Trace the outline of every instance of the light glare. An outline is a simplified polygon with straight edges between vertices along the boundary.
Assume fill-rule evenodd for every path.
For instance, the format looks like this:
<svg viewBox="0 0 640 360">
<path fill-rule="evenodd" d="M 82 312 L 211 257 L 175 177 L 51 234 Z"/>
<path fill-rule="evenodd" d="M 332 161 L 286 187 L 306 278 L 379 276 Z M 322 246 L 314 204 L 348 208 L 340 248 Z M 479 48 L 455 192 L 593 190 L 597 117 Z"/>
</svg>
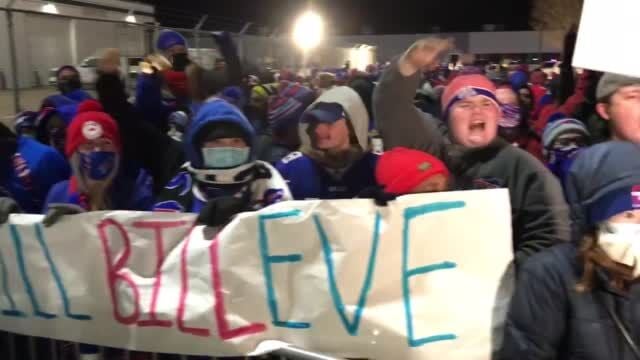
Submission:
<svg viewBox="0 0 640 360">
<path fill-rule="evenodd" d="M 319 14 L 309 11 L 300 16 L 295 23 L 293 33 L 293 39 L 296 45 L 303 50 L 307 51 L 316 47 L 321 43 L 323 37 L 324 27 L 323 21 Z"/>
</svg>

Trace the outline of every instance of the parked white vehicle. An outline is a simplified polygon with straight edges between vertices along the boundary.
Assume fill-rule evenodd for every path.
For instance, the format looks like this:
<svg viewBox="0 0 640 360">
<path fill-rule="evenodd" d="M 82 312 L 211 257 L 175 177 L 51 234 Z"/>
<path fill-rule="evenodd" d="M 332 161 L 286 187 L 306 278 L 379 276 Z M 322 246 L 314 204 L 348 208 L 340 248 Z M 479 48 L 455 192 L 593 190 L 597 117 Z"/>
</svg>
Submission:
<svg viewBox="0 0 640 360">
<path fill-rule="evenodd" d="M 86 57 L 80 64 L 73 66 L 78 70 L 82 84 L 88 86 L 93 86 L 97 80 L 97 67 L 99 58 L 95 56 Z M 121 67 L 127 75 L 124 81 L 135 83 L 139 70 L 139 63 L 143 61 L 143 57 L 121 57 Z M 57 80 L 56 75 L 59 68 L 58 67 L 50 69 L 48 81 L 49 85 L 54 86 L 57 84 Z"/>
</svg>

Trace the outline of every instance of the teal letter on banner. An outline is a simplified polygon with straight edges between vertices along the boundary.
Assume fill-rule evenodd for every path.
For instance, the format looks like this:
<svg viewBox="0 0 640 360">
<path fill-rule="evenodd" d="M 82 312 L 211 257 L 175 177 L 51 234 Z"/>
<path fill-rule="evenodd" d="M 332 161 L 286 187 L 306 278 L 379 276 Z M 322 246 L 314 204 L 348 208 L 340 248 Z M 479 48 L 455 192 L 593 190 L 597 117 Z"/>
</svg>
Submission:
<svg viewBox="0 0 640 360">
<path fill-rule="evenodd" d="M 276 255 L 270 255 L 268 245 L 268 236 L 265 224 L 266 221 L 298 216 L 302 213 L 298 210 L 262 215 L 260 215 L 258 220 L 259 224 L 259 242 L 263 266 L 264 277 L 268 300 L 268 304 L 272 318 L 272 322 L 274 326 L 298 329 L 304 329 L 312 327 L 309 323 L 303 322 L 298 322 L 284 321 L 280 319 L 277 304 L 277 298 L 275 293 L 275 289 L 273 285 L 273 277 L 271 269 L 271 264 L 276 264 L 298 262 L 302 260 L 302 254 Z"/>
<path fill-rule="evenodd" d="M 431 213 L 461 208 L 465 207 L 465 202 L 460 201 L 454 202 L 440 202 L 407 208 L 404 212 L 403 240 L 402 255 L 402 282 L 408 341 L 409 346 L 413 347 L 417 347 L 434 342 L 448 340 L 454 340 L 458 337 L 454 334 L 440 334 L 418 339 L 414 338 L 413 317 L 411 304 L 410 281 L 411 277 L 439 270 L 451 269 L 457 266 L 455 263 L 448 261 L 424 266 L 412 269 L 408 269 L 409 255 L 409 226 L 412 219 Z M 420 234 L 422 236 L 427 238 L 428 234 Z"/>
<path fill-rule="evenodd" d="M 364 307 L 365 307 L 368 294 L 370 292 L 378 247 L 381 217 L 379 213 L 376 213 L 374 225 L 373 239 L 368 264 L 364 281 L 355 310 L 352 322 L 347 318 L 344 303 L 336 283 L 332 253 L 330 242 L 317 215 L 312 216 L 320 238 L 327 268 L 330 292 L 333 302 L 342 322 L 350 335 L 357 336 L 359 325 Z"/>
</svg>

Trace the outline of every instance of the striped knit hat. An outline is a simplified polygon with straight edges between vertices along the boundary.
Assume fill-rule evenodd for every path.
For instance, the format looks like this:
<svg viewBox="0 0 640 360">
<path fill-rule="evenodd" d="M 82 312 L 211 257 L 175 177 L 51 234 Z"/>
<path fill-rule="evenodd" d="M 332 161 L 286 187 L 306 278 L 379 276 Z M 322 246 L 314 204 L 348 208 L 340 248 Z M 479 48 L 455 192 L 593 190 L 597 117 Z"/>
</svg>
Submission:
<svg viewBox="0 0 640 360">
<path fill-rule="evenodd" d="M 556 138 L 561 135 L 568 132 L 576 132 L 588 137 L 591 136 L 585 125 L 580 121 L 576 119 L 570 118 L 564 118 L 549 122 L 546 126 L 543 132 L 542 138 L 543 146 L 546 149 L 550 148 Z"/>
<path fill-rule="evenodd" d="M 269 123 L 272 128 L 276 129 L 285 127 L 289 125 L 296 124 L 304 112 L 304 107 L 302 103 L 294 98 L 288 98 L 284 96 L 278 96 L 270 98 L 268 106 L 268 113 L 267 117 Z"/>
<path fill-rule="evenodd" d="M 456 103 L 469 97 L 478 96 L 483 96 L 491 100 L 497 108 L 500 108 L 496 96 L 496 87 L 488 78 L 482 75 L 474 74 L 476 75 L 461 75 L 452 80 L 450 84 L 446 88 L 442 96 L 441 103 L 443 115 L 445 119 L 447 118 L 451 109 Z"/>
</svg>

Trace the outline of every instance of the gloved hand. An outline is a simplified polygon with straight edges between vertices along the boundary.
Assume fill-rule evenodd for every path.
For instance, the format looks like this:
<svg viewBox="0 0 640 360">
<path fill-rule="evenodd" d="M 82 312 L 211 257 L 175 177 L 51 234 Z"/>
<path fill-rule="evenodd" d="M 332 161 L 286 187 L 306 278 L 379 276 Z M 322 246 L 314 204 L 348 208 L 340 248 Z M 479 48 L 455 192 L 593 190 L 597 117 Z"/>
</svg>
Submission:
<svg viewBox="0 0 640 360">
<path fill-rule="evenodd" d="M 363 190 L 358 194 L 357 198 L 364 198 L 373 199 L 377 206 L 388 206 L 389 202 L 394 200 L 398 197 L 393 194 L 385 192 L 383 189 L 377 186 L 372 186 L 374 187 L 369 187 Z"/>
<path fill-rule="evenodd" d="M 12 198 L 6 197 L 0 197 L 0 225 L 7 222 L 10 214 L 15 213 L 20 213 L 21 210 L 18 204 Z"/>
<path fill-rule="evenodd" d="M 62 216 L 79 214 L 85 212 L 83 208 L 77 205 L 71 204 L 51 204 L 48 209 L 45 217 L 42 222 L 45 227 L 49 227 L 55 224 Z"/>
<path fill-rule="evenodd" d="M 216 227 L 226 225 L 232 218 L 234 216 L 241 212 L 245 211 L 247 207 L 246 201 L 244 199 L 232 196 L 227 196 L 216 198 L 211 200 L 202 208 L 198 217 L 196 223 L 200 225 L 206 225 L 212 227 Z"/>
</svg>

